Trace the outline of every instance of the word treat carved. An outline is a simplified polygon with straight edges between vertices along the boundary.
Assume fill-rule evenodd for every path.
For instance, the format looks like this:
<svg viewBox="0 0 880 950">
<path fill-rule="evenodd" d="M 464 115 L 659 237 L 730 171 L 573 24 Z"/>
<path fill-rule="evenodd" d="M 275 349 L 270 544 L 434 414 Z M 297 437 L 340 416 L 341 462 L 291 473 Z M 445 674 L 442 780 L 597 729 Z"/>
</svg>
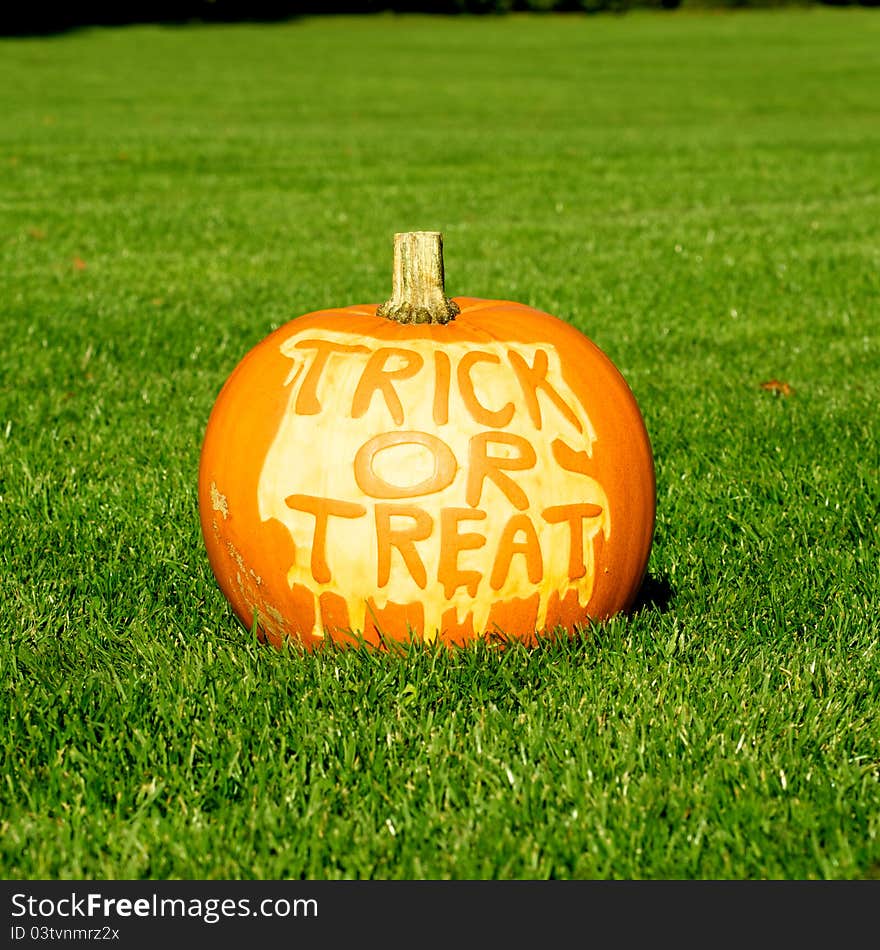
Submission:
<svg viewBox="0 0 880 950">
<path fill-rule="evenodd" d="M 435 231 L 396 234 L 392 299 L 385 303 L 312 312 L 283 325 L 247 354 L 225 383 L 210 414 L 198 474 L 200 519 L 212 571 L 239 620 L 277 647 L 288 637 L 310 648 L 330 639 L 355 645 L 414 638 L 462 645 L 478 636 L 528 641 L 630 608 L 647 568 L 655 521 L 655 468 L 646 428 L 632 392 L 612 362 L 583 334 L 559 318 L 510 301 L 445 296 L 441 235 Z"/>
</svg>

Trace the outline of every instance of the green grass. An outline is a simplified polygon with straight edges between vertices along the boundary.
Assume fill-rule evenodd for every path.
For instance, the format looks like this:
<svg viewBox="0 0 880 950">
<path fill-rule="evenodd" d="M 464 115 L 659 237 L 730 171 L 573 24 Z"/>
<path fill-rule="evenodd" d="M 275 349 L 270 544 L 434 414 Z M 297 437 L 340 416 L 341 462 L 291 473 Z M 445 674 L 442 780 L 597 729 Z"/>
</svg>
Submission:
<svg viewBox="0 0 880 950">
<path fill-rule="evenodd" d="M 316 19 L 273 25 L 92 30 L 45 38 L 0 41 L 0 603 L 3 723 L 0 846 L 4 878 L 601 878 L 850 879 L 880 876 L 880 446 L 877 405 L 880 400 L 880 13 L 862 8 L 761 13 L 572 17 Z M 516 299 L 566 317 L 606 350 L 633 387 L 652 437 L 658 476 L 658 521 L 646 592 L 637 610 L 568 640 L 531 650 L 275 653 L 236 625 L 207 565 L 197 519 L 196 480 L 200 441 L 216 393 L 239 359 L 274 327 L 313 308 L 386 299 L 394 231 L 443 230 L 448 293 Z M 787 398 L 759 387 L 773 378 L 794 388 Z"/>
</svg>

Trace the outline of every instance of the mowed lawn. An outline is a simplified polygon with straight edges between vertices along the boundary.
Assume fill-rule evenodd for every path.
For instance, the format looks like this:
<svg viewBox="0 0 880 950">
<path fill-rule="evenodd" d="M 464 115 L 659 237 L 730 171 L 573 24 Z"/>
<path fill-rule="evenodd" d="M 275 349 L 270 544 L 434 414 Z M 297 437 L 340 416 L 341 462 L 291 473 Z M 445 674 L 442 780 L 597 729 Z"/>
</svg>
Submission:
<svg viewBox="0 0 880 950">
<path fill-rule="evenodd" d="M 2 676 L 0 842 L 3 878 L 597 878 L 854 879 L 880 876 L 880 418 L 880 10 L 828 8 L 782 12 L 471 18 L 394 17 L 305 19 L 285 24 L 142 26 L 0 41 L 0 661 Z M 657 527 L 646 584 L 634 612 L 536 649 L 275 652 L 237 625 L 207 566 L 195 500 L 198 456 L 208 415 L 222 383 L 248 350 L 284 321 L 317 308 L 382 301 L 390 295 L 392 234 L 409 229 L 444 232 L 448 294 L 515 299 L 562 316 L 589 335 L 625 374 L 643 411 L 657 462 Z"/>
</svg>

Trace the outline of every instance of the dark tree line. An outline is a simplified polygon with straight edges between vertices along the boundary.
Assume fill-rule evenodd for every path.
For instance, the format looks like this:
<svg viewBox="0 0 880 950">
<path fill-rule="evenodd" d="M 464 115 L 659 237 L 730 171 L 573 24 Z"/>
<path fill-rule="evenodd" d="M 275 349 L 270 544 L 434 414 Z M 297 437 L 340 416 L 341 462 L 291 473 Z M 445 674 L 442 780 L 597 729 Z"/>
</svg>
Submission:
<svg viewBox="0 0 880 950">
<path fill-rule="evenodd" d="M 380 12 L 495 15 L 518 11 L 550 12 L 555 11 L 596 13 L 605 12 L 624 12 L 630 9 L 675 9 L 681 5 L 711 8 L 764 7 L 816 3 L 844 6 L 849 5 L 878 6 L 880 0 L 132 0 L 122 3 L 112 3 L 107 0 L 83 0 L 65 5 L 35 1 L 31 3 L 0 4 L 0 35 L 30 34 L 57 32 L 81 26 L 157 23 L 273 21 L 316 15 L 376 13 Z"/>
</svg>

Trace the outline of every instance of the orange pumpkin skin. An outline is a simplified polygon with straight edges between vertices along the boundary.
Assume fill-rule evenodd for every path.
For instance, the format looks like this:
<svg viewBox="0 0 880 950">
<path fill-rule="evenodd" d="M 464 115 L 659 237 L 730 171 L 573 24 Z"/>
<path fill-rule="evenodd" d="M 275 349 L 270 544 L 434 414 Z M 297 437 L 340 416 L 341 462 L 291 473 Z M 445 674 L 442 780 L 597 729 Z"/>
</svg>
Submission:
<svg viewBox="0 0 880 950">
<path fill-rule="evenodd" d="M 519 303 L 458 297 L 459 315 L 446 325 L 400 324 L 377 315 L 375 305 L 317 311 L 281 326 L 247 354 L 224 384 L 208 420 L 199 468 L 199 508 L 203 535 L 214 576 L 240 621 L 277 647 L 288 637 L 310 648 L 327 642 L 380 644 L 383 638 L 441 640 L 451 645 L 497 635 L 535 643 L 537 635 L 608 617 L 633 605 L 646 569 L 655 525 L 655 476 L 650 440 L 637 404 L 621 373 L 595 344 L 565 321 Z"/>
</svg>

